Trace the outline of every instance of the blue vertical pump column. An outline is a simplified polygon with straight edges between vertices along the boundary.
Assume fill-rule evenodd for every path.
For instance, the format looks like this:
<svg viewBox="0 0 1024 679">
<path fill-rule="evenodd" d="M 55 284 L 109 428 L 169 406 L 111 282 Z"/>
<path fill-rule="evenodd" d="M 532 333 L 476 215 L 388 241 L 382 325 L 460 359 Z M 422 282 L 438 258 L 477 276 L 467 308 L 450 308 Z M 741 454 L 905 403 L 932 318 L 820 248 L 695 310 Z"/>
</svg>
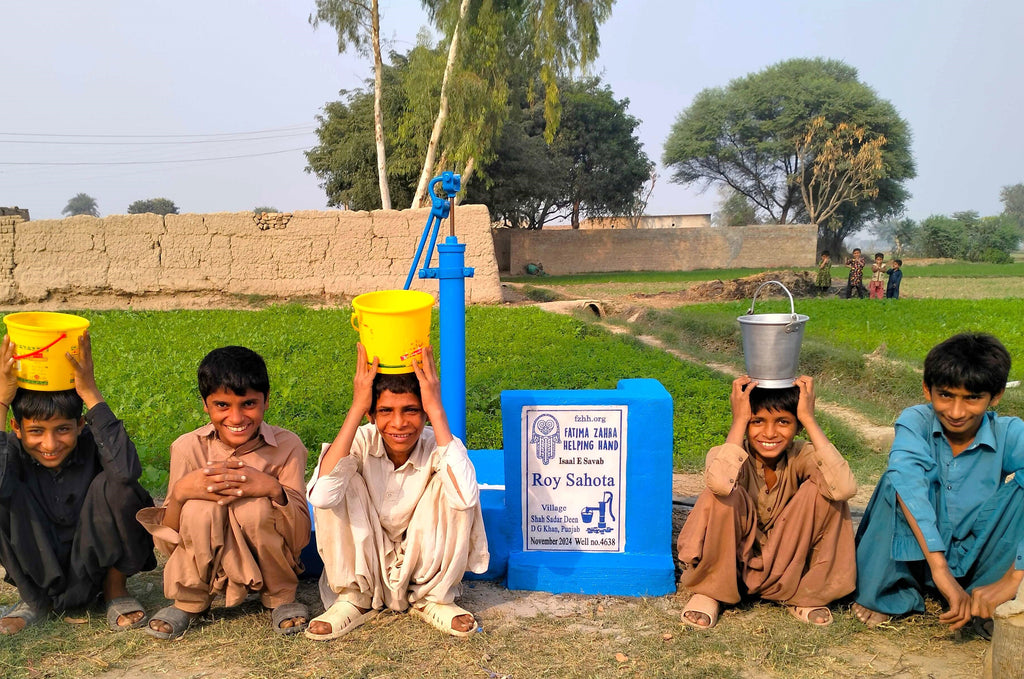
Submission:
<svg viewBox="0 0 1024 679">
<path fill-rule="evenodd" d="M 409 289 L 425 245 L 429 241 L 429 247 L 421 269 L 418 273 L 421 279 L 435 278 L 439 279 L 439 329 L 441 349 L 440 364 L 441 396 L 452 434 L 466 441 L 466 355 L 465 332 L 465 278 L 474 276 L 474 269 L 465 265 L 465 244 L 459 243 L 455 234 L 454 199 L 461 187 L 461 176 L 450 172 L 445 172 L 430 182 L 428 192 L 433 203 L 403 289 Z M 437 245 L 439 267 L 429 267 L 441 221 L 449 218 L 449 235 Z M 439 183 L 446 198 L 438 197 L 435 186 Z"/>
</svg>

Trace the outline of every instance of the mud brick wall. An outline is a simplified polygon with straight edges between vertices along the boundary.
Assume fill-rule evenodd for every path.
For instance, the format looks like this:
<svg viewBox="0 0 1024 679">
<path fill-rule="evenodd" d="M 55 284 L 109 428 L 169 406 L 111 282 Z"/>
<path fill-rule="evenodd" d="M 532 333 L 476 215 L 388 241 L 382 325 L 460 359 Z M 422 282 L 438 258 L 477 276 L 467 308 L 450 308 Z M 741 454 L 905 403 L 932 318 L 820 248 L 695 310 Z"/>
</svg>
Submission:
<svg viewBox="0 0 1024 679">
<path fill-rule="evenodd" d="M 682 270 L 743 267 L 760 268 L 810 267 L 815 264 L 817 229 L 811 225 L 758 225 L 739 227 L 712 227 L 700 228 L 568 230 L 507 230 L 509 254 L 509 274 L 524 275 L 527 263 L 542 264 L 545 273 L 556 275 L 592 272 Z"/>
<path fill-rule="evenodd" d="M 251 212 L 171 215 L 113 215 L 101 218 L 81 216 L 58 220 L 22 221 L 16 218 L 0 217 L 0 303 L 33 303 L 64 293 L 111 294 L 136 296 L 211 293 L 264 296 L 275 299 L 321 298 L 327 300 L 403 286 L 429 209 L 397 211 L 299 211 L 277 215 L 255 215 Z M 495 303 L 502 298 L 486 206 L 457 207 L 456 224 L 459 240 L 466 244 L 466 266 L 475 268 L 475 277 L 465 280 L 468 303 Z M 411 287 L 436 293 L 437 281 L 416 278 Z M 449 225 L 444 221 L 438 241 L 442 241 Z M 437 251 L 431 264 L 437 265 Z"/>
</svg>

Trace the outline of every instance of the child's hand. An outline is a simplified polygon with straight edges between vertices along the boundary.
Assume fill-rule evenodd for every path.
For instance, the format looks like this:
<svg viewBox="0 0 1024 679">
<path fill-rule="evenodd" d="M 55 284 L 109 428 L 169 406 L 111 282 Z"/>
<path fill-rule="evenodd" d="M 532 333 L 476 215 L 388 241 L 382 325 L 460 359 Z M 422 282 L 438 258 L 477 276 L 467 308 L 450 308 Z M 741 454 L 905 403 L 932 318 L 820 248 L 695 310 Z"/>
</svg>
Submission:
<svg viewBox="0 0 1024 679">
<path fill-rule="evenodd" d="M 86 407 L 90 409 L 104 399 L 98 388 L 95 380 L 93 360 L 91 350 L 91 338 L 87 329 L 79 338 L 79 356 L 77 360 L 69 353 L 64 354 L 71 364 L 75 373 L 75 389 L 84 402 Z"/>
<path fill-rule="evenodd" d="M 805 428 L 808 427 L 809 423 L 814 422 L 815 404 L 815 396 L 813 380 L 810 376 L 804 375 L 794 379 L 794 386 L 799 386 L 799 398 L 797 408 L 797 415 L 798 419 Z"/>
<path fill-rule="evenodd" d="M 357 343 L 357 361 L 355 374 L 353 380 L 353 395 L 352 410 L 357 411 L 360 417 L 368 413 L 372 403 L 372 392 L 373 382 L 379 367 L 379 358 L 375 356 L 371 365 L 367 359 L 367 354 L 364 345 Z"/>
<path fill-rule="evenodd" d="M 438 414 L 443 414 L 443 408 L 440 383 L 431 345 L 423 347 L 422 356 L 422 364 L 413 361 L 413 369 L 419 383 L 423 410 L 432 423 Z"/>
<path fill-rule="evenodd" d="M 209 462 L 203 471 L 208 481 L 207 491 L 220 496 L 216 500 L 218 504 L 225 505 L 236 499 L 244 497 L 267 497 L 283 505 L 286 498 L 283 487 L 277 478 L 268 473 L 259 471 L 237 459 L 229 459 L 221 462 Z"/>
<path fill-rule="evenodd" d="M 17 362 L 15 358 L 16 352 L 16 346 L 5 333 L 0 350 L 0 401 L 9 406 L 16 395 L 18 387 L 17 380 Z"/>
<path fill-rule="evenodd" d="M 757 385 L 757 381 L 746 375 L 742 375 L 733 381 L 730 397 L 730 402 L 733 420 L 734 423 L 738 421 L 745 427 L 752 416 L 749 397 L 751 389 Z"/>
</svg>

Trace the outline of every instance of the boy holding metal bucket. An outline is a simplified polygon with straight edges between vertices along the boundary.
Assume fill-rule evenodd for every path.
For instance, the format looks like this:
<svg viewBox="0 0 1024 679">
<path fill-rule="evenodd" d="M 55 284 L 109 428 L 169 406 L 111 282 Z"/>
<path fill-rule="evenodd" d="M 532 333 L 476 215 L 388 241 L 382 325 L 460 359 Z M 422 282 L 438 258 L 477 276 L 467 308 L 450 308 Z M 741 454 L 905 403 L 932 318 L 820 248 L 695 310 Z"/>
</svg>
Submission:
<svg viewBox="0 0 1024 679">
<path fill-rule="evenodd" d="M 724 444 L 708 451 L 705 470 L 705 485 L 677 540 L 678 556 L 684 567 L 681 583 L 694 593 L 683 610 L 682 621 L 693 628 L 708 629 L 716 625 L 722 604 L 737 604 L 743 596 L 755 596 L 784 604 L 791 615 L 804 622 L 824 627 L 833 621 L 828 604 L 854 590 L 855 582 L 853 529 L 847 500 L 856 493 L 856 483 L 845 459 L 830 442 L 814 418 L 814 385 L 810 376 L 797 377 L 792 387 L 767 389 L 746 375 L 734 380 L 731 392 L 732 424 Z M 810 441 L 795 439 L 802 425 Z"/>
<path fill-rule="evenodd" d="M 63 610 L 88 604 L 103 594 L 108 626 L 115 631 L 143 626 L 146 619 L 144 608 L 126 589 L 127 577 L 156 567 L 152 539 L 134 519 L 136 512 L 154 502 L 138 482 L 142 470 L 138 455 L 124 427 L 106 403 L 95 381 L 89 332 L 85 331 L 78 341 L 79 352 L 77 360 L 69 353 L 52 359 L 69 361 L 74 373 L 74 390 L 42 391 L 19 388 L 15 344 L 5 335 L 0 346 L 0 418 L 6 421 L 10 409 L 13 434 L 0 431 L 0 562 L 19 593 L 20 601 L 0 615 L 0 634 L 16 634 L 27 626 L 43 621 L 51 610 Z"/>
</svg>

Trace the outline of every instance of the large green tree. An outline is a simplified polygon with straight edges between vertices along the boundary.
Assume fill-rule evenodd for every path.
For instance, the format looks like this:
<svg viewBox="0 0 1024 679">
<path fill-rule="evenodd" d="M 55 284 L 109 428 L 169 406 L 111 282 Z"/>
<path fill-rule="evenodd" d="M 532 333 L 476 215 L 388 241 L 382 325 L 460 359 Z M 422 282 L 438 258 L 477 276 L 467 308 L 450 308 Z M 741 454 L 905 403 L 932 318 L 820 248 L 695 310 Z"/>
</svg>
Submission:
<svg viewBox="0 0 1024 679">
<path fill-rule="evenodd" d="M 150 213 L 159 215 L 178 214 L 179 210 L 172 200 L 160 197 L 162 198 L 144 199 L 136 200 L 129 205 L 127 209 L 127 214 L 141 214 Z"/>
<path fill-rule="evenodd" d="M 484 186 L 471 185 L 469 199 L 487 204 L 493 216 L 510 226 L 537 228 L 555 218 L 569 219 L 576 229 L 582 216 L 627 215 L 643 196 L 644 185 L 650 180 L 652 166 L 635 134 L 639 121 L 627 112 L 628 100 L 616 100 L 610 89 L 594 77 L 582 80 L 562 83 L 560 89 L 561 122 L 551 145 L 545 143 L 544 104 L 538 99 L 524 99 L 522 108 L 511 117 L 502 134 L 496 159 L 483 169 L 488 179 Z"/>
<path fill-rule="evenodd" d="M 87 215 L 98 217 L 99 215 L 98 207 L 95 198 L 85 193 L 79 193 L 72 197 L 62 211 L 65 216 Z"/>
<path fill-rule="evenodd" d="M 866 143 L 884 136 L 881 154 L 884 173 L 876 180 L 874 196 L 840 204 L 829 221 L 818 224 L 822 246 L 837 252 L 843 238 L 869 220 L 877 220 L 899 214 L 909 195 L 903 183 L 917 174 L 910 150 L 910 128 L 891 104 L 858 79 L 857 70 L 840 61 L 820 59 L 792 59 L 730 82 L 726 87 L 706 89 L 678 117 L 664 146 L 663 162 L 673 170 L 672 181 L 684 184 L 725 185 L 750 199 L 766 222 L 793 223 L 809 219 L 799 182 L 808 163 L 814 163 L 814 153 L 799 148 L 814 120 L 821 117 L 827 130 L 843 124 L 862 130 Z"/>
<path fill-rule="evenodd" d="M 1000 198 L 1004 208 L 1004 215 L 1014 220 L 1022 228 L 1024 228 L 1024 183 L 1020 183 L 1013 185 L 1003 186 L 1000 192 Z"/>
</svg>

